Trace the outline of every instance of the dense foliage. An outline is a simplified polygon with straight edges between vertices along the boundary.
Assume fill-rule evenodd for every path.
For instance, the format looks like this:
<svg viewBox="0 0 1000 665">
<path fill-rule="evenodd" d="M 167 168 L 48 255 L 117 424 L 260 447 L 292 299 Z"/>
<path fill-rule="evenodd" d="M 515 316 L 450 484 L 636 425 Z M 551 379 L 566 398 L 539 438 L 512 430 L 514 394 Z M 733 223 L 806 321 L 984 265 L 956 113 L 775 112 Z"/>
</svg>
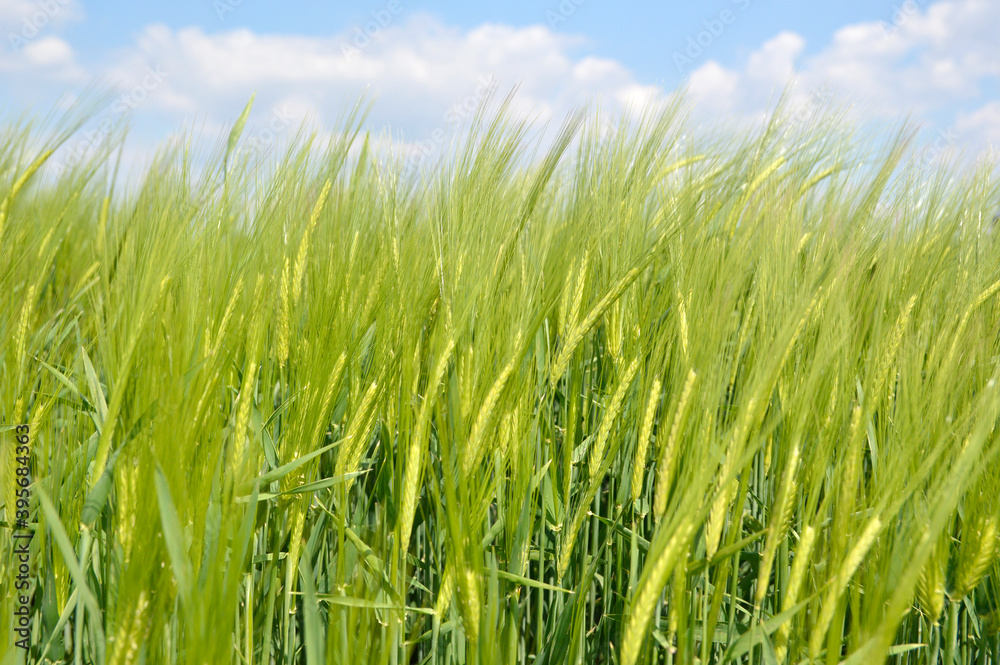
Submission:
<svg viewBox="0 0 1000 665">
<path fill-rule="evenodd" d="M 416 174 L 380 154 L 359 129 L 365 114 L 355 109 L 327 145 L 303 135 L 273 161 L 239 150 L 245 114 L 205 167 L 180 143 L 164 149 L 137 188 L 123 188 L 108 160 L 113 146 L 58 174 L 45 161 L 67 133 L 16 122 L 0 132 L 0 399 L 3 428 L 1 662 L 148 663 L 802 663 L 1000 663 L 1000 229 L 994 229 L 999 179 L 991 166 L 923 168 L 903 130 L 874 151 L 828 114 L 800 122 L 780 110 L 759 130 L 694 137 L 677 104 L 605 131 L 589 116 L 575 116 L 539 157 L 527 129 L 505 113 L 479 118 L 468 141 Z M 14 647 L 15 424 L 31 425 L 31 650 Z"/>
</svg>

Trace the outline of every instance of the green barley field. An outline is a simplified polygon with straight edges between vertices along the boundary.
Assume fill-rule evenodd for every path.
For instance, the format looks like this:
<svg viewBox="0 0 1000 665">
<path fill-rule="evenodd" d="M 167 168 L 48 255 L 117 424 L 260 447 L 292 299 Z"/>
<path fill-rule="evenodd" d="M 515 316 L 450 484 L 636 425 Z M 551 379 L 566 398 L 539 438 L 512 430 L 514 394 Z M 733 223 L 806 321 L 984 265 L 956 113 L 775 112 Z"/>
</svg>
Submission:
<svg viewBox="0 0 1000 665">
<path fill-rule="evenodd" d="M 867 136 L 832 112 L 797 118 L 782 105 L 758 128 L 695 131 L 685 103 L 606 126 L 594 111 L 567 118 L 554 141 L 544 143 L 502 103 L 477 117 L 467 140 L 446 146 L 416 169 L 383 154 L 362 127 L 368 106 L 348 107 L 331 139 L 303 133 L 266 156 L 245 151 L 247 111 L 233 124 L 229 139 L 200 157 L 194 140 L 166 143 L 145 175 L 123 185 L 114 140 L 68 169 L 53 169 L 53 153 L 86 116 L 9 122 L 0 131 L 0 517 L 0 662 L 192 665 L 786 663 L 1000 665 L 1000 180 L 994 163 L 928 165 L 908 126 Z"/>
</svg>

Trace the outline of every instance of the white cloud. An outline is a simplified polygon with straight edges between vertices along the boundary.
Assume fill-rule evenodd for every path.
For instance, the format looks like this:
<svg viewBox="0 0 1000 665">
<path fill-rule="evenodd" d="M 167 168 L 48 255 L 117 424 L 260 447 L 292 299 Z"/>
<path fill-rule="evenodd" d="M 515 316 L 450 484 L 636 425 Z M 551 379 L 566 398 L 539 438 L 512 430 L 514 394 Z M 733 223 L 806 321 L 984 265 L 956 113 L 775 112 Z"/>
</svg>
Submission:
<svg viewBox="0 0 1000 665">
<path fill-rule="evenodd" d="M 83 19 L 82 8 L 77 0 L 0 0 L 0 34 L 4 36 L 5 45 L 0 50 L 0 71 L 29 77 L 53 79 L 63 81 L 72 79 L 83 74 L 83 70 L 76 64 L 72 47 L 64 39 L 50 34 L 59 29 L 68 21 Z"/>
<path fill-rule="evenodd" d="M 22 28 L 39 30 L 52 23 L 57 23 L 70 19 L 78 19 L 82 17 L 82 10 L 78 0 L 0 0 L 0 27 L 4 32 L 11 31 L 17 31 Z"/>
<path fill-rule="evenodd" d="M 490 91 L 496 101 L 517 86 L 511 109 L 518 116 L 557 123 L 578 105 L 599 105 L 603 111 L 641 110 L 664 105 L 667 91 L 639 80 L 618 60 L 576 53 L 584 40 L 540 25 L 523 27 L 490 24 L 462 30 L 424 14 L 408 14 L 406 18 L 394 13 L 383 25 L 359 26 L 328 37 L 262 34 L 245 28 L 210 34 L 197 27 L 146 26 L 131 45 L 115 54 L 113 64 L 89 72 L 120 85 L 125 107 L 159 112 L 161 120 L 175 127 L 184 120 L 201 126 L 203 136 L 225 131 L 254 91 L 258 97 L 247 133 L 260 139 L 290 136 L 299 123 L 310 118 L 315 129 L 338 127 L 337 116 L 363 93 L 374 99 L 369 126 L 390 128 L 404 145 L 435 149 L 458 130 Z M 692 71 L 686 84 L 691 98 L 705 113 L 696 113 L 698 121 L 730 119 L 759 123 L 792 76 L 791 106 L 808 109 L 823 103 L 817 91 L 852 104 L 852 119 L 896 119 L 913 112 L 917 119 L 941 118 L 970 145 L 996 142 L 1000 133 L 1000 103 L 984 99 L 983 88 L 1000 78 L 1000 54 L 992 28 L 1000 24 L 1000 3 L 995 0 L 945 0 L 929 5 L 903 0 L 904 10 L 883 22 L 873 21 L 844 26 L 835 32 L 827 44 L 807 51 L 805 38 L 787 30 L 767 39 L 736 68 L 709 59 Z M 0 70 L 62 80 L 81 73 L 71 46 L 58 37 L 40 32 L 13 58 L 0 54 Z M 16 25 L 46 1 L 0 0 L 0 26 Z M 47 0 L 61 7 L 60 21 L 79 12 L 78 0 Z M 148 84 L 151 71 L 162 73 L 161 80 Z"/>
<path fill-rule="evenodd" d="M 484 80 L 493 79 L 498 98 L 518 86 L 513 112 L 541 120 L 560 119 L 573 108 L 600 97 L 614 110 L 656 103 L 663 93 L 655 86 L 643 85 L 621 63 L 605 58 L 572 56 L 571 51 L 581 40 L 538 26 L 518 28 L 490 23 L 464 32 L 425 15 L 415 15 L 405 22 L 391 23 L 372 36 L 349 30 L 329 38 L 258 34 L 245 28 L 211 35 L 198 28 L 171 29 L 162 25 L 149 26 L 111 69 L 111 77 L 127 86 L 149 66 L 161 67 L 168 74 L 166 83 L 150 97 L 149 106 L 178 114 L 199 114 L 215 120 L 233 119 L 253 90 L 263 112 L 308 99 L 318 122 L 329 125 L 343 108 L 365 93 L 376 98 L 371 117 L 375 126 L 390 124 L 410 139 L 424 139 L 436 129 L 450 129 L 456 114 L 446 117 L 448 110 L 476 95 Z"/>
<path fill-rule="evenodd" d="M 739 98 L 739 89 L 741 82 L 740 73 L 725 68 L 714 61 L 709 61 L 693 72 L 688 83 L 688 90 L 691 96 L 702 104 L 718 110 L 727 109 Z"/>
<path fill-rule="evenodd" d="M 954 113 L 964 105 L 982 103 L 982 87 L 1000 78 L 1000 49 L 996 48 L 995 26 L 1000 25 L 1000 3 L 983 0 L 947 0 L 927 6 L 923 11 L 915 1 L 909 0 L 888 20 L 846 25 L 835 32 L 829 44 L 810 56 L 802 58 L 806 41 L 794 33 L 784 32 L 769 40 L 753 52 L 742 67 L 727 68 L 714 61 L 707 61 L 690 74 L 689 89 L 697 106 L 719 117 L 759 118 L 764 108 L 773 107 L 776 96 L 794 75 L 789 91 L 793 109 L 816 105 L 819 91 L 851 106 L 850 116 L 855 120 L 900 119 L 910 113 L 917 121 Z M 957 115 L 953 130 L 961 126 L 961 140 L 973 148 L 983 147 L 991 140 L 996 141 L 998 118 L 997 103 L 988 103 L 975 112 Z"/>
<path fill-rule="evenodd" d="M 782 86 L 795 69 L 795 61 L 805 47 L 805 40 L 800 36 L 791 32 L 783 32 L 772 39 L 764 43 L 762 47 L 751 55 L 747 67 L 747 71 L 749 76 L 759 81 Z"/>
<path fill-rule="evenodd" d="M 70 65 L 73 63 L 73 50 L 65 40 L 51 35 L 28 43 L 24 49 L 24 55 L 31 65 L 39 67 L 50 67 Z"/>
<path fill-rule="evenodd" d="M 994 149 L 1000 148 L 1000 101 L 992 101 L 969 113 L 960 112 L 957 116 L 955 123 L 955 129 L 964 135 L 978 136 L 985 142 L 992 145 Z"/>
</svg>

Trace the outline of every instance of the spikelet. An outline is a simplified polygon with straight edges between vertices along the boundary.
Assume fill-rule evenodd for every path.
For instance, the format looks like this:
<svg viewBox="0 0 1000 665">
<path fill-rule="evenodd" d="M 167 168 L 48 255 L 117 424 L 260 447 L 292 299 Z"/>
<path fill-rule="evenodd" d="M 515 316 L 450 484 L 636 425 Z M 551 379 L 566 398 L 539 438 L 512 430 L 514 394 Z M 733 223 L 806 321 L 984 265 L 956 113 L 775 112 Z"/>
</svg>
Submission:
<svg viewBox="0 0 1000 665">
<path fill-rule="evenodd" d="M 662 552 L 657 556 L 648 559 L 642 576 L 634 595 L 624 629 L 621 657 L 621 665 L 635 665 L 658 599 L 670 574 L 688 547 L 695 530 L 695 524 L 691 519 L 685 519 L 671 536 Z"/>
<path fill-rule="evenodd" d="M 319 410 L 319 416 L 314 426 L 311 438 L 306 442 L 308 446 L 319 445 L 321 435 L 328 424 L 327 420 L 330 406 L 336 389 L 340 384 L 342 374 L 346 361 L 346 352 L 342 352 L 335 364 L 327 381 L 321 398 Z"/>
<path fill-rule="evenodd" d="M 292 286 L 292 307 L 297 306 L 301 295 L 302 282 L 311 235 L 317 223 L 330 191 L 333 182 L 328 178 L 314 206 L 299 246 L 294 267 Z"/>
<path fill-rule="evenodd" d="M 96 248 L 98 257 L 107 257 L 107 252 L 106 247 L 108 214 L 110 206 L 110 196 L 105 196 L 103 200 L 99 216 L 97 228 Z"/>
<path fill-rule="evenodd" d="M 791 569 L 787 589 L 782 602 L 782 611 L 786 611 L 797 603 L 805 579 L 805 575 L 816 537 L 816 531 L 811 525 L 807 525 L 803 530 Z M 782 623 L 777 632 L 774 644 L 777 663 L 784 663 L 787 652 L 787 644 L 791 626 L 791 619 Z"/>
<path fill-rule="evenodd" d="M 997 536 L 996 524 L 991 518 L 987 517 L 979 528 L 970 528 L 968 533 L 963 533 L 962 544 L 956 568 L 954 598 L 961 599 L 968 595 L 980 582 L 993 562 L 996 550 Z"/>
<path fill-rule="evenodd" d="M 0 238 L 2 238 L 5 226 L 6 219 L 10 204 L 30 178 L 43 164 L 53 153 L 54 149 L 48 149 L 32 162 L 25 171 L 13 184 L 9 193 L 0 203 Z"/>
<path fill-rule="evenodd" d="M 621 410 L 624 399 L 635 375 L 639 367 L 639 359 L 637 356 L 630 364 L 617 386 L 608 409 L 603 415 L 595 442 L 590 452 L 590 477 L 592 482 L 600 470 L 604 457 L 606 445 L 611 432 L 614 421 Z"/>
<path fill-rule="evenodd" d="M 801 237 L 797 247 L 796 254 L 801 253 L 806 244 L 813 234 L 810 232 L 805 232 Z"/>
<path fill-rule="evenodd" d="M 243 464 L 247 438 L 246 432 L 249 421 L 249 417 L 253 399 L 253 394 L 256 389 L 256 377 L 258 366 L 256 361 L 251 360 L 243 376 L 243 380 L 237 400 L 237 406 L 233 432 L 232 461 L 235 469 L 241 469 Z"/>
<path fill-rule="evenodd" d="M 719 471 L 716 495 L 707 519 L 705 532 L 706 554 L 710 560 L 716 553 L 731 500 L 738 486 L 735 476 L 735 463 L 738 449 L 743 443 L 755 413 L 756 399 L 752 396 L 748 401 L 742 417 L 736 426 L 726 452 L 725 459 Z"/>
<path fill-rule="evenodd" d="M 17 376 L 18 396 L 15 401 L 12 423 L 17 424 L 23 424 L 26 420 L 24 411 L 25 407 L 22 387 L 26 355 L 27 339 L 30 321 L 34 318 L 34 302 L 35 284 L 28 288 L 18 324 L 15 341 L 15 356 L 14 361 L 17 368 Z M 18 466 L 16 462 L 16 446 L 7 446 L 7 459 L 3 466 L 3 471 L 0 477 L 4 484 L 4 499 L 8 520 L 13 521 L 15 513 L 12 508 L 16 505 L 15 496 L 14 470 Z"/>
<path fill-rule="evenodd" d="M 781 479 L 781 483 L 771 513 L 766 540 L 760 563 L 754 602 L 755 610 L 759 610 L 767 591 L 772 567 L 780 540 L 785 537 L 787 524 L 790 518 L 795 493 L 796 477 L 800 454 L 800 442 L 796 440 L 791 452 Z"/>
<path fill-rule="evenodd" d="M 845 559 L 834 581 L 834 588 L 844 589 L 864 559 L 877 537 L 883 525 L 881 519 L 876 516 L 868 524 Z"/>
<path fill-rule="evenodd" d="M 744 196 L 748 198 L 786 161 L 787 157 L 781 155 L 759 173 L 749 184 Z"/>
<path fill-rule="evenodd" d="M 292 303 L 290 267 L 290 261 L 286 256 L 281 276 L 279 312 L 278 310 L 278 337 L 276 350 L 278 364 L 284 364 L 289 356 L 290 324 Z"/>
<path fill-rule="evenodd" d="M 439 394 L 438 387 L 443 377 L 455 346 L 455 340 L 450 337 L 433 370 L 425 391 L 425 396 L 418 415 L 407 451 L 406 463 L 403 474 L 403 499 L 400 514 L 400 552 L 406 552 L 408 546 L 415 514 L 416 503 L 426 446 L 424 442 L 427 436 L 433 406 Z"/>
<path fill-rule="evenodd" d="M 243 289 L 244 281 L 242 275 L 240 275 L 227 303 L 222 317 L 219 322 L 218 329 L 214 337 L 214 345 L 209 330 L 206 334 L 210 336 L 206 338 L 205 353 L 204 355 L 205 359 L 218 353 L 221 348 L 221 344 Z"/>
<path fill-rule="evenodd" d="M 255 289 L 253 310 L 250 316 L 249 340 L 247 355 L 247 365 L 243 374 L 240 390 L 238 394 L 235 414 L 231 452 L 227 453 L 238 470 L 242 463 L 246 447 L 247 429 L 254 393 L 256 389 L 256 381 L 259 362 L 254 356 L 259 345 L 260 338 L 263 333 L 263 324 L 262 309 L 259 305 L 262 297 L 265 280 L 261 274 L 258 278 Z"/>
<path fill-rule="evenodd" d="M 499 446 L 502 459 L 507 460 L 509 454 L 512 450 L 516 450 L 516 443 L 522 432 L 523 417 L 523 411 L 522 404 L 519 400 L 515 405 L 504 417 L 502 425 L 502 433 L 499 439 Z"/>
<path fill-rule="evenodd" d="M 669 434 L 666 442 L 661 449 L 657 471 L 657 481 L 654 498 L 654 513 L 658 519 L 665 513 L 667 500 L 673 481 L 673 476 L 677 468 L 678 442 L 686 417 L 687 411 L 697 374 L 694 369 L 690 369 L 683 388 L 670 428 Z"/>
<path fill-rule="evenodd" d="M 681 565 L 677 565 L 674 569 L 668 618 L 668 644 L 672 644 L 676 636 L 679 628 L 681 609 L 686 601 L 687 603 L 686 572 Z"/>
<path fill-rule="evenodd" d="M 398 236 L 394 234 L 392 237 L 392 250 L 393 264 L 397 277 L 398 282 L 402 282 L 400 259 L 399 242 Z M 402 293 L 400 293 L 400 297 L 402 297 Z"/>
<path fill-rule="evenodd" d="M 78 297 L 86 285 L 94 276 L 100 266 L 100 261 L 94 261 L 87 269 L 76 282 L 74 286 L 70 291 L 70 301 Z"/>
<path fill-rule="evenodd" d="M 521 349 L 522 332 L 518 329 L 514 344 L 514 350 L 510 359 L 501 371 L 486 397 L 479 411 L 471 431 L 463 462 L 463 472 L 469 474 L 479 461 L 479 456 L 486 427 L 489 423 L 500 395 L 521 357 Z"/>
<path fill-rule="evenodd" d="M 587 507 L 593 499 L 593 494 L 596 490 L 595 483 L 591 482 L 587 493 L 577 508 L 569 525 L 566 531 L 566 536 L 560 546 L 560 555 L 557 564 L 557 577 L 561 580 L 568 569 L 572 554 L 576 541 L 585 519 L 589 512 Z"/>
<path fill-rule="evenodd" d="M 738 481 L 734 478 L 726 480 L 732 471 L 728 462 L 731 453 L 727 458 L 727 464 L 723 466 L 723 470 L 720 474 L 720 489 L 713 503 L 706 521 L 705 537 L 706 549 L 706 558 L 711 559 L 717 551 L 721 538 L 726 516 L 730 506 L 733 496 L 738 488 Z"/>
<path fill-rule="evenodd" d="M 412 360 L 413 374 L 413 379 L 410 391 L 415 402 L 418 393 L 421 374 L 422 360 L 422 347 L 424 339 L 422 335 L 418 337 Z"/>
<path fill-rule="evenodd" d="M 857 494 L 858 477 L 860 472 L 861 460 L 861 441 L 864 435 L 861 425 L 862 412 L 860 406 L 855 405 L 852 411 L 852 415 L 848 443 L 849 448 L 846 454 L 846 468 L 841 474 L 840 492 L 836 514 L 842 520 L 853 512 Z"/>
<path fill-rule="evenodd" d="M 974 302 L 972 306 L 973 310 L 978 307 L 991 297 L 1000 291 L 1000 280 L 998 280 L 981 293 Z"/>
<path fill-rule="evenodd" d="M 18 368 L 18 385 L 22 385 L 24 368 L 26 363 L 27 338 L 29 329 L 34 318 L 36 284 L 32 284 L 27 290 L 19 321 L 16 335 L 15 356 L 16 367 Z"/>
<path fill-rule="evenodd" d="M 54 235 L 56 228 L 52 226 L 43 237 L 38 249 L 37 256 L 38 261 L 42 263 L 48 263 L 50 258 L 45 256 L 48 247 Z M 74 199 L 76 198 L 76 194 L 74 194 Z"/>
<path fill-rule="evenodd" d="M 846 556 L 833 580 L 824 602 L 821 607 L 819 617 L 811 634 L 809 644 L 810 653 L 812 658 L 817 658 L 819 654 L 823 640 L 828 630 L 838 603 L 853 576 L 874 543 L 882 527 L 882 523 L 879 517 L 875 516 L 871 520 Z"/>
<path fill-rule="evenodd" d="M 442 618 L 450 606 L 454 591 L 455 585 L 454 566 L 449 562 L 445 566 L 438 595 L 435 601 L 434 612 L 437 617 Z"/>
<path fill-rule="evenodd" d="M 459 398 L 461 414 L 463 421 L 468 419 L 471 412 L 474 393 L 474 384 L 473 377 L 475 373 L 475 359 L 473 346 L 469 345 L 466 350 L 463 360 L 459 365 L 458 370 L 459 389 L 460 393 Z"/>
<path fill-rule="evenodd" d="M 133 543 L 138 517 L 139 467 L 130 460 L 122 459 L 116 465 L 114 470 L 115 480 L 115 494 L 117 501 L 115 513 L 116 523 L 115 533 L 122 549 L 126 565 L 131 561 L 133 550 Z"/>
<path fill-rule="evenodd" d="M 119 628 L 113 640 L 108 640 L 113 644 L 110 656 L 108 661 L 109 665 L 130 665 L 136 661 L 141 640 L 145 637 L 147 626 L 147 618 L 146 614 L 149 604 L 145 590 L 141 590 L 132 613 L 123 618 L 120 622 Z"/>
<path fill-rule="evenodd" d="M 631 365 L 620 383 L 608 411 L 602 419 L 601 428 L 597 435 L 598 443 L 591 449 L 589 482 L 588 487 L 574 514 L 566 533 L 565 539 L 561 545 L 560 555 L 557 564 L 557 575 L 560 580 L 568 568 L 576 539 L 586 517 L 589 513 L 588 506 L 593 500 L 602 483 L 599 474 L 601 465 L 609 461 L 604 459 L 603 450 L 612 424 L 626 392 L 638 368 L 638 357 Z M 595 453 L 596 448 L 601 448 L 601 452 Z"/>
<path fill-rule="evenodd" d="M 608 351 L 616 366 L 620 365 L 622 360 L 621 355 L 623 336 L 622 323 L 623 318 L 622 311 L 622 302 L 618 301 L 614 306 L 610 307 L 605 316 L 605 323 Z"/>
<path fill-rule="evenodd" d="M 975 301 L 967 308 L 963 315 L 955 332 L 951 334 L 952 343 L 947 356 L 941 366 L 944 368 L 949 368 L 953 361 L 963 337 L 964 330 L 974 310 L 976 309 L 1000 290 L 1000 280 L 998 280 L 977 297 Z"/>
<path fill-rule="evenodd" d="M 633 472 L 631 482 L 633 502 L 637 502 L 641 494 L 647 453 L 650 442 L 654 420 L 662 386 L 661 380 L 658 375 L 653 380 L 640 430 L 633 462 Z"/>
<path fill-rule="evenodd" d="M 913 308 L 917 300 L 917 295 L 913 294 L 900 314 L 887 340 L 876 368 L 873 394 L 874 398 L 881 398 L 885 389 L 888 371 L 897 353 Z"/>
<path fill-rule="evenodd" d="M 467 639 L 474 643 L 478 640 L 482 602 L 480 586 L 478 577 L 473 570 L 467 568 L 459 578 L 459 603 Z"/>
<path fill-rule="evenodd" d="M 740 367 L 740 354 L 744 346 L 751 329 L 750 321 L 756 302 L 756 293 L 752 294 L 746 307 L 747 311 L 740 326 L 739 336 L 735 348 L 735 354 L 732 365 L 729 382 L 729 389 L 728 394 L 734 394 L 735 381 Z"/>
<path fill-rule="evenodd" d="M 297 501 L 292 503 L 289 509 L 291 513 L 291 528 L 288 554 L 285 560 L 285 606 L 290 606 L 293 589 L 298 576 L 296 572 L 298 569 L 302 546 L 302 540 L 305 516 L 305 511 L 301 501 Z"/>
<path fill-rule="evenodd" d="M 836 412 L 840 378 L 839 370 L 834 377 L 834 382 L 831 391 L 830 402 L 827 410 L 827 414 L 824 421 L 823 428 L 826 429 L 830 427 L 833 422 L 834 415 Z"/>
<path fill-rule="evenodd" d="M 639 265 L 626 272 L 595 306 L 579 324 L 572 327 L 553 363 L 550 375 L 551 380 L 560 377 L 565 370 L 576 347 L 583 339 L 589 330 L 610 305 L 618 299 L 629 285 L 636 279 L 642 270 Z"/>
<path fill-rule="evenodd" d="M 920 606 L 934 625 L 938 624 L 944 608 L 945 596 L 945 586 L 947 555 L 947 534 L 943 533 L 941 538 L 935 543 L 926 563 L 920 573 L 916 586 L 916 596 Z"/>
<path fill-rule="evenodd" d="M 818 314 L 821 309 L 826 296 L 820 289 L 813 297 L 802 316 L 797 323 L 792 335 L 787 344 L 780 363 L 778 367 L 784 367 L 805 327 L 814 314 Z"/>
<path fill-rule="evenodd" d="M 345 440 L 337 457 L 335 472 L 338 476 L 355 472 L 367 447 L 369 435 L 376 415 L 374 408 L 378 387 L 377 381 L 373 381 L 368 388 L 361 401 L 345 433 Z M 344 482 L 345 491 L 349 490 L 354 482 L 352 477 Z"/>
<path fill-rule="evenodd" d="M 52 556 L 52 560 L 57 606 L 60 612 L 64 610 L 69 600 L 72 577 L 63 557 Z M 79 525 L 84 498 L 81 494 L 70 498 L 63 498 L 61 509 L 64 524 L 70 524 Z"/>
<path fill-rule="evenodd" d="M 579 313 L 583 298 L 589 265 L 589 249 L 584 252 L 579 273 L 576 280 L 576 285 L 571 306 L 566 321 L 567 333 L 570 327 L 575 326 L 578 319 Z"/>
<path fill-rule="evenodd" d="M 678 305 L 678 311 L 679 331 L 683 355 L 686 361 L 690 361 L 689 353 L 688 334 L 688 325 L 686 309 L 684 298 L 680 291 L 679 287 L 675 287 L 675 294 Z"/>
<path fill-rule="evenodd" d="M 566 269 L 563 286 L 557 311 L 558 326 L 565 333 L 568 329 L 571 323 L 568 319 L 569 315 L 570 301 L 570 295 L 573 288 L 573 272 Z"/>
</svg>

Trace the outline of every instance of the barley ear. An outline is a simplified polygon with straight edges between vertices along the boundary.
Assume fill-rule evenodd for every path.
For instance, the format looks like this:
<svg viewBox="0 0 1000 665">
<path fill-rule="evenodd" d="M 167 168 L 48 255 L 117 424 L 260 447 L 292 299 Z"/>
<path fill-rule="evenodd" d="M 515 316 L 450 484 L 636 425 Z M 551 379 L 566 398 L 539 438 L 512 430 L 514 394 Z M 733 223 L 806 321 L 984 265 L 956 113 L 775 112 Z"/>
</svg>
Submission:
<svg viewBox="0 0 1000 665">
<path fill-rule="evenodd" d="M 659 552 L 654 552 L 652 543 L 649 557 L 630 605 L 628 616 L 626 620 L 622 642 L 621 661 L 622 665 L 635 665 L 642 647 L 655 605 L 666 583 L 669 576 L 688 547 L 695 530 L 695 522 L 686 518 L 666 540 Z M 662 540 L 664 533 L 654 535 L 654 540 Z"/>
<path fill-rule="evenodd" d="M 786 592 L 782 602 L 782 611 L 786 611 L 797 603 L 804 583 L 805 577 L 813 547 L 816 539 L 816 529 L 808 524 L 803 530 L 791 569 Z M 784 663 L 787 652 L 787 645 L 791 627 L 791 618 L 782 623 L 777 632 L 774 643 L 777 663 Z"/>
<path fill-rule="evenodd" d="M 44 163 L 53 153 L 54 149 L 48 149 L 32 162 L 25 171 L 13 184 L 8 194 L 0 203 L 0 238 L 2 238 L 5 228 L 5 224 L 10 205 L 19 192 L 31 177 Z"/>
<path fill-rule="evenodd" d="M 621 410 L 626 394 L 639 367 L 639 358 L 635 357 L 618 383 L 609 406 L 603 415 L 595 443 L 590 452 L 590 479 L 594 480 L 604 460 L 604 452 L 616 418 Z"/>
<path fill-rule="evenodd" d="M 662 386 L 660 377 L 656 376 L 651 387 L 639 433 L 636 450 L 633 461 L 633 471 L 631 481 L 632 497 L 633 503 L 638 501 L 642 492 L 643 477 L 646 466 L 646 457 L 652 434 L 653 424 Z"/>
<path fill-rule="evenodd" d="M 657 467 L 657 479 L 654 497 L 654 513 L 659 519 L 665 513 L 667 498 L 670 491 L 677 465 L 679 438 L 685 422 L 689 403 L 697 375 L 694 369 L 690 369 L 671 423 L 666 443 L 662 446 Z"/>
<path fill-rule="evenodd" d="M 956 572 L 954 595 L 956 599 L 964 598 L 978 585 L 995 559 L 997 539 L 997 532 L 996 523 L 987 516 L 980 527 L 970 528 L 968 533 L 963 534 L 963 540 Z"/>
</svg>

